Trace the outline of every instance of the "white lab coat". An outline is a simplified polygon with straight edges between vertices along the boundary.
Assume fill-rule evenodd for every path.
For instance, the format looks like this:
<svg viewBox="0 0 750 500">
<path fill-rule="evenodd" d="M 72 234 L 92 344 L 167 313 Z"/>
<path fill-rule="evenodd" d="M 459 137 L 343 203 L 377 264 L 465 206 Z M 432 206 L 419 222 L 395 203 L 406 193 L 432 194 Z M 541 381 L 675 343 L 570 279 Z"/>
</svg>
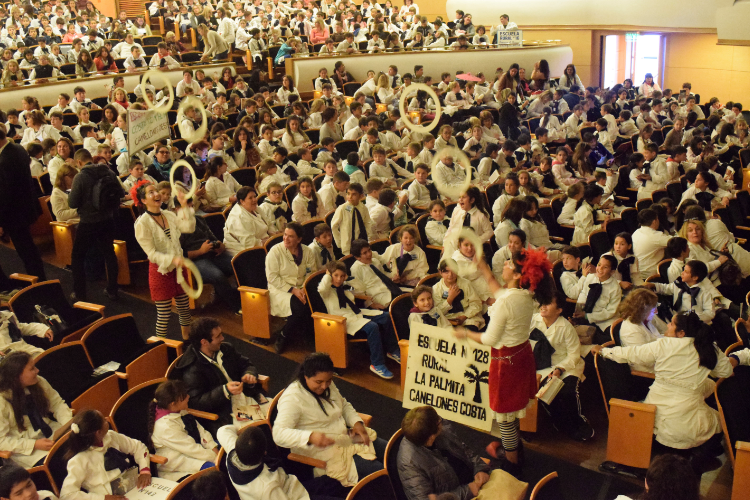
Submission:
<svg viewBox="0 0 750 500">
<path fill-rule="evenodd" d="M 373 240 L 373 232 L 369 212 L 364 204 L 360 203 L 354 208 L 348 201 L 337 208 L 332 219 L 331 223 L 334 240 L 344 255 L 349 254 L 352 240 L 353 220 L 354 215 L 352 210 L 358 210 L 362 217 L 366 232 L 366 239 L 369 241 Z"/>
<path fill-rule="evenodd" d="M 584 243 L 588 243 L 588 238 L 591 233 L 601 228 L 602 224 L 596 224 L 595 213 L 594 208 L 585 201 L 584 201 L 574 215 L 574 222 L 575 228 L 571 244 L 576 245 Z"/>
<path fill-rule="evenodd" d="M 489 286 L 482 273 L 477 267 L 473 260 L 465 256 L 458 249 L 454 251 L 451 257 L 455 260 L 458 266 L 457 273 L 458 276 L 467 280 L 472 284 L 476 293 L 483 302 L 492 297 L 492 295 Z"/>
<path fill-rule="evenodd" d="M 457 247 L 458 236 L 463 226 L 464 219 L 467 212 L 458 206 L 453 211 L 448 229 L 443 237 L 444 255 L 451 255 Z M 479 238 L 483 243 L 488 242 L 494 235 L 492 225 L 486 215 L 475 207 L 472 207 L 468 212 L 471 216 L 470 225 L 474 230 Z"/>
<path fill-rule="evenodd" d="M 187 432 L 181 417 L 188 412 L 184 411 L 167 414 L 155 421 L 152 439 L 157 455 L 162 456 L 169 460 L 166 464 L 158 466 L 159 476 L 169 480 L 176 481 L 187 475 L 197 473 L 206 462 L 216 463 L 217 456 L 212 449 L 219 447 L 210 434 L 197 422 L 198 429 L 201 439 L 201 444 L 197 443 Z"/>
<path fill-rule="evenodd" d="M 660 231 L 655 230 L 647 226 L 642 226 L 632 234 L 633 246 L 632 250 L 638 261 L 642 277 L 648 277 L 658 272 L 657 264 L 664 258 L 664 251 L 669 240 L 670 236 Z"/>
<path fill-rule="evenodd" d="M 223 180 L 218 177 L 213 176 L 209 178 L 205 185 L 206 193 L 206 198 L 212 206 L 224 206 L 230 203 L 230 197 L 236 195 L 237 191 L 242 187 L 228 171 L 223 174 Z"/>
<path fill-rule="evenodd" d="M 34 430 L 28 417 L 24 416 L 25 431 L 19 431 L 12 406 L 9 400 L 11 396 L 9 392 L 0 394 L 0 449 L 13 452 L 10 460 L 26 468 L 31 468 L 40 460 L 47 455 L 47 451 L 34 449 L 35 440 L 45 438 L 41 430 Z M 49 403 L 50 412 L 54 417 L 54 421 L 47 416 L 42 417 L 54 432 L 69 421 L 72 417 L 72 411 L 57 393 L 43 377 L 38 376 L 38 385 L 43 391 Z"/>
<path fill-rule="evenodd" d="M 269 470 L 268 466 L 261 462 L 258 466 L 263 467 L 263 471 L 252 481 L 246 484 L 232 483 L 240 496 L 243 500 L 309 500 L 309 494 L 296 476 L 287 474 L 281 466 L 273 472 Z M 235 449 L 238 434 L 236 428 L 231 425 L 220 427 L 216 436 L 221 440 L 222 446 L 228 455 Z"/>
<path fill-rule="evenodd" d="M 61 488 L 60 495 L 60 500 L 104 500 L 105 496 L 112 494 L 110 482 L 122 473 L 119 469 L 105 470 L 104 459 L 105 452 L 110 448 L 114 448 L 126 454 L 132 454 L 140 470 L 148 469 L 150 464 L 148 450 L 144 444 L 119 433 L 109 430 L 104 438 L 102 447 L 93 446 L 86 450 L 77 454 L 67 462 L 67 475 Z M 83 492 L 82 488 L 89 492 Z"/>
<path fill-rule="evenodd" d="M 443 313 L 437 308 L 433 307 L 430 311 L 426 312 L 410 312 L 408 319 L 408 323 L 411 328 L 415 324 L 424 324 L 423 317 L 424 314 L 428 314 L 437 320 L 437 328 L 452 329 L 453 327 Z"/>
<path fill-rule="evenodd" d="M 229 254 L 233 256 L 246 249 L 262 245 L 264 240 L 268 238 L 268 227 L 263 218 L 259 212 L 250 213 L 238 203 L 230 210 L 226 221 L 224 235 L 224 244 Z"/>
<path fill-rule="evenodd" d="M 29 353 L 32 357 L 36 357 L 45 350 L 26 343 L 23 339 L 13 342 L 9 334 L 8 323 L 13 321 L 20 330 L 22 336 L 32 336 L 43 337 L 49 328 L 45 325 L 38 323 L 21 323 L 13 313 L 9 311 L 0 311 L 0 351 L 5 351 L 9 349 Z"/>
<path fill-rule="evenodd" d="M 475 326 L 481 330 L 485 325 L 485 321 L 482 315 L 483 309 L 482 302 L 471 283 L 464 278 L 458 277 L 456 283 L 460 289 L 465 293 L 461 303 L 463 307 L 463 312 L 453 313 L 448 312 L 453 308 L 446 300 L 449 293 L 449 288 L 442 279 L 433 286 L 433 300 L 435 308 L 444 314 L 447 319 L 454 319 L 460 316 L 466 316 L 464 326 Z"/>
<path fill-rule="evenodd" d="M 706 237 L 713 248 L 721 250 L 726 245 L 732 257 L 742 269 L 742 276 L 744 278 L 750 275 L 750 253 L 735 242 L 735 238 L 724 223 L 719 219 L 708 219 L 705 224 Z"/>
<path fill-rule="evenodd" d="M 57 221 L 64 222 L 75 222 L 79 219 L 77 209 L 70 208 L 68 201 L 68 193 L 67 193 L 59 188 L 55 187 L 52 192 L 50 199 L 52 206 L 52 211 Z"/>
<path fill-rule="evenodd" d="M 288 251 L 282 242 L 271 248 L 266 257 L 265 266 L 271 302 L 271 315 L 279 317 L 288 317 L 292 314 L 290 302 L 292 295 L 289 291 L 293 287 L 301 289 L 307 277 L 317 270 L 317 262 L 314 254 L 310 248 L 304 245 L 299 245 L 303 255 L 300 266 L 295 263 L 293 255 Z"/>
<path fill-rule="evenodd" d="M 715 383 L 707 377 L 730 377 L 733 369 L 724 353 L 717 349 L 717 363 L 713 371 L 699 365 L 698 354 L 693 345 L 694 339 L 689 337 L 677 338 L 666 337 L 644 345 L 631 347 L 618 347 L 603 349 L 601 354 L 606 358 L 621 362 L 651 366 L 657 376 L 643 403 L 656 405 L 654 432 L 657 441 L 666 446 L 678 449 L 687 449 L 699 446 L 721 430 L 718 412 L 707 405 L 704 400 L 714 391 Z"/>
<path fill-rule="evenodd" d="M 336 292 L 332 286 L 332 279 L 330 275 L 326 273 L 321 280 L 317 290 L 325 304 L 328 314 L 344 317 L 346 320 L 346 329 L 348 334 L 353 336 L 370 321 L 360 313 L 356 313 L 348 306 L 344 308 L 340 307 L 338 297 Z M 344 291 L 350 301 L 354 302 L 354 294 L 350 291 Z"/>
<path fill-rule="evenodd" d="M 313 200 L 311 197 L 307 197 L 298 192 L 292 202 L 292 211 L 293 213 L 292 218 L 294 222 L 303 223 L 315 218 L 324 217 L 326 213 L 324 204 L 319 194 L 315 192 L 311 192 L 311 196 L 317 198 L 317 212 L 313 214 L 310 213 L 308 209 L 308 203 Z"/>
<path fill-rule="evenodd" d="M 417 279 L 421 279 L 429 273 L 429 265 L 426 258 L 426 253 L 416 244 L 411 252 L 406 252 L 412 254 L 412 259 L 407 265 L 402 276 L 410 280 Z M 394 274 L 397 274 L 396 259 L 402 255 L 402 243 L 396 243 L 388 247 L 383 254 L 382 258 L 386 262 Z"/>
<path fill-rule="evenodd" d="M 618 282 L 613 276 L 603 282 L 601 282 L 595 273 L 590 273 L 586 277 L 577 301 L 578 305 L 585 306 L 589 291 L 589 285 L 596 283 L 602 283 L 602 292 L 592 311 L 585 316 L 591 323 L 596 325 L 603 331 L 613 323 L 616 318 L 616 313 L 622 297 L 622 291 Z"/>
<path fill-rule="evenodd" d="M 623 347 L 628 347 L 641 345 L 656 341 L 663 337 L 658 331 L 654 323 L 650 321 L 646 324 L 642 323 L 632 323 L 629 319 L 625 319 L 621 324 L 620 331 L 620 340 Z M 630 367 L 635 370 L 647 372 L 653 372 L 653 368 L 639 364 L 635 364 Z"/>
<path fill-rule="evenodd" d="M 362 421 L 353 407 L 340 393 L 335 383 L 331 382 L 329 402 L 317 399 L 312 393 L 304 388 L 299 381 L 295 381 L 286 388 L 279 399 L 277 408 L 278 412 L 273 428 L 273 439 L 278 446 L 289 448 L 291 452 L 310 457 L 324 460 L 329 457 L 329 448 L 323 449 L 308 445 L 308 441 L 312 432 L 322 432 L 329 435 L 343 435 L 357 423 Z M 314 469 L 315 475 L 319 476 L 324 474 L 323 469 Z M 321 405 L 325 408 L 325 412 L 321 409 Z"/>
<path fill-rule="evenodd" d="M 351 274 L 354 278 L 352 285 L 359 291 L 360 286 L 362 293 L 372 297 L 377 304 L 387 305 L 391 302 L 392 298 L 391 294 L 388 288 L 369 266 L 359 261 L 355 261 L 351 267 Z M 391 278 L 392 274 L 383 267 L 388 262 L 376 252 L 372 252 L 372 265 L 376 266 L 385 276 Z"/>
<path fill-rule="evenodd" d="M 544 320 L 538 312 L 532 318 L 530 330 L 537 329 L 543 333 L 553 348 L 554 352 L 551 357 L 551 366 L 555 368 L 561 367 L 564 371 L 561 377 L 563 379 L 569 376 L 575 376 L 583 380 L 584 362 L 580 355 L 580 341 L 575 329 L 569 321 L 561 316 L 548 328 Z"/>
<path fill-rule="evenodd" d="M 195 231 L 195 223 L 194 210 L 189 207 L 183 207 L 176 214 L 170 211 L 161 211 L 162 214 L 167 221 L 170 232 L 169 237 L 148 213 L 143 214 L 136 220 L 135 227 L 136 239 L 146 254 L 149 260 L 159 266 L 158 271 L 162 274 L 166 274 L 176 268 L 171 261 L 176 257 L 183 257 L 183 251 L 180 244 L 180 237 L 182 233 L 191 233 Z"/>
</svg>

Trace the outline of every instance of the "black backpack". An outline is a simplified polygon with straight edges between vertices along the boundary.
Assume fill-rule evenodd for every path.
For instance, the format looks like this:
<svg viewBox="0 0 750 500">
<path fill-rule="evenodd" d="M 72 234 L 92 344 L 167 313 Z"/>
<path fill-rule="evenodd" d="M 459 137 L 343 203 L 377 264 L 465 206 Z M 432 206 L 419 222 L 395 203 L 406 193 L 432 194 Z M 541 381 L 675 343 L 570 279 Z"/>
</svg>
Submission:
<svg viewBox="0 0 750 500">
<path fill-rule="evenodd" d="M 118 179 L 109 171 L 109 166 L 103 165 L 107 167 L 108 172 L 97 179 L 94 184 L 92 191 L 92 203 L 95 209 L 100 212 L 111 212 L 119 207 L 121 198 L 123 193 L 123 189 Z"/>
</svg>

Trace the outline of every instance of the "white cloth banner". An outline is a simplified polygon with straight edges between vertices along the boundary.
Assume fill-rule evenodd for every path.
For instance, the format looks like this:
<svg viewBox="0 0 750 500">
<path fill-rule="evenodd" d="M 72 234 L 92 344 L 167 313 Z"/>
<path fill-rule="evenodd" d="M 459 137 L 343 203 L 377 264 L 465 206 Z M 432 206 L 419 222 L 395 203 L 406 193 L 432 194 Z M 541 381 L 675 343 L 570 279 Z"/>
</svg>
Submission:
<svg viewBox="0 0 750 500">
<path fill-rule="evenodd" d="M 503 30 L 496 32 L 496 36 L 495 43 L 499 45 L 511 47 L 523 47 L 523 30 Z"/>
<path fill-rule="evenodd" d="M 420 324 L 412 324 L 403 400 L 403 407 L 410 408 L 427 405 L 434 407 L 440 416 L 448 420 L 486 431 L 490 431 L 492 424 L 492 413 L 489 409 L 489 390 L 488 386 L 490 355 L 490 348 L 469 340 L 459 340 L 454 337 L 451 330 Z"/>
<path fill-rule="evenodd" d="M 127 111 L 128 119 L 128 154 L 132 155 L 152 145 L 156 142 L 163 139 L 168 139 L 170 136 L 169 124 L 167 114 L 149 110 L 129 110 Z"/>
</svg>

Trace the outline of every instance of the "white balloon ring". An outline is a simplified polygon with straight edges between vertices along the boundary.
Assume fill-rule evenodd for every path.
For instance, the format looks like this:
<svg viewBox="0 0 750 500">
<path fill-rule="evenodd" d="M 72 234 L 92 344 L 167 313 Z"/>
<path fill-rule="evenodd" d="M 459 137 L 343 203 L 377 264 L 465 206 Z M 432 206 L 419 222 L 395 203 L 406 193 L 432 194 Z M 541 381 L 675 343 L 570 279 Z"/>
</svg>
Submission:
<svg viewBox="0 0 750 500">
<path fill-rule="evenodd" d="M 430 86 L 420 83 L 413 83 L 402 90 L 399 102 L 399 108 L 401 116 L 404 117 L 403 123 L 406 128 L 416 133 L 427 134 L 437 126 L 442 112 L 442 108 L 438 96 Z M 407 96 L 412 90 L 424 90 L 433 100 L 437 107 L 435 113 L 435 117 L 430 124 L 427 126 L 412 123 L 408 116 L 405 107 L 405 100 Z"/>
<path fill-rule="evenodd" d="M 143 74 L 141 81 L 142 96 L 148 109 L 162 113 L 165 113 L 170 110 L 174 101 L 174 90 L 170 81 L 166 78 L 164 74 L 156 70 L 149 70 Z M 170 97 L 167 103 L 161 106 L 155 107 L 153 102 L 148 98 L 146 90 L 146 82 L 150 82 L 152 77 L 155 76 L 161 80 L 169 90 Z"/>
<path fill-rule="evenodd" d="M 185 196 L 185 200 L 192 198 L 196 191 L 199 183 L 193 168 L 189 163 L 184 160 L 179 160 L 174 163 L 170 172 L 170 182 L 171 188 L 173 193 L 177 193 L 178 188 L 175 183 L 174 178 L 175 171 L 181 166 L 188 168 L 192 175 L 193 181 L 191 184 L 191 187 L 189 191 Z"/>
<path fill-rule="evenodd" d="M 480 238 L 472 228 L 467 227 L 463 227 L 456 236 L 455 245 L 456 248 L 459 248 L 459 240 L 462 239 L 469 241 L 474 246 L 475 252 L 475 260 L 478 261 L 483 258 L 483 244 Z M 476 267 L 476 265 L 472 263 L 471 266 L 471 270 L 474 271 Z"/>
<path fill-rule="evenodd" d="M 180 103 L 176 119 L 181 138 L 190 143 L 194 143 L 203 139 L 207 131 L 207 115 L 206 110 L 201 101 L 196 96 L 189 96 Z M 182 123 L 184 116 L 184 109 L 189 105 L 193 105 L 193 107 L 197 109 L 199 108 L 202 115 L 202 125 L 190 135 L 183 128 Z"/>
<path fill-rule="evenodd" d="M 460 185 L 447 185 L 442 183 L 438 176 L 432 175 L 434 184 L 440 193 L 453 200 L 458 200 L 459 197 L 466 192 L 471 185 L 472 175 L 472 167 L 468 156 L 461 150 L 452 146 L 448 146 L 437 151 L 433 158 L 431 166 L 431 170 L 434 174 L 437 163 L 447 155 L 451 156 L 462 165 L 466 172 L 466 178 Z"/>
<path fill-rule="evenodd" d="M 184 257 L 182 266 L 176 268 L 176 280 L 178 284 L 180 284 L 183 290 L 188 297 L 193 299 L 197 299 L 201 296 L 203 289 L 203 279 L 197 266 L 190 260 Z M 182 271 L 183 266 L 184 267 L 190 270 L 197 285 L 195 289 L 191 288 L 184 278 Z"/>
</svg>

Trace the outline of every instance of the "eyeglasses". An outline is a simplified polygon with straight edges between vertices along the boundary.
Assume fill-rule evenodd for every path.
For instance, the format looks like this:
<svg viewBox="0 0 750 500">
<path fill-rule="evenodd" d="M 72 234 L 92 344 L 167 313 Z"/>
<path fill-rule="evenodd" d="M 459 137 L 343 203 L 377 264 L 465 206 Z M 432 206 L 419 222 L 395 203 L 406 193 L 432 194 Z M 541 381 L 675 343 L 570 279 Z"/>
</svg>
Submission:
<svg viewBox="0 0 750 500">
<path fill-rule="evenodd" d="M 166 150 L 161 150 L 156 153 L 158 154 L 168 154 L 168 151 Z"/>
<path fill-rule="evenodd" d="M 271 191 L 268 193 L 274 195 L 279 194 L 283 194 L 283 192 L 281 191 Z"/>
</svg>

